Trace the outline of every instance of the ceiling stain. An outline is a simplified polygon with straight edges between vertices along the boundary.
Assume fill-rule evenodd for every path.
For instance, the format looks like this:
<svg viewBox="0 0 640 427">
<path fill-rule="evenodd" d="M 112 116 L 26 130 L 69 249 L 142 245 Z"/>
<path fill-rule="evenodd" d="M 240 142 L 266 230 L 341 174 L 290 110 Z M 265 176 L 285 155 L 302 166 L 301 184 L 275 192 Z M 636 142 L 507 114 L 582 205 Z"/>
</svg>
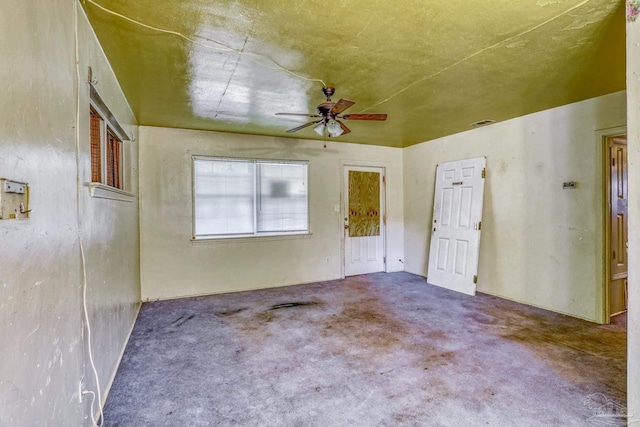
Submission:
<svg viewBox="0 0 640 427">
<path fill-rule="evenodd" d="M 468 124 L 489 117 L 499 121 L 625 89 L 625 5 L 623 0 L 525 0 L 517 2 L 500 0 L 484 5 L 461 0 L 438 3 L 417 0 L 379 1 L 353 0 L 332 3 L 331 8 L 320 2 L 221 0 L 213 4 L 204 0 L 170 1 L 85 0 L 84 7 L 140 124 L 320 140 L 311 127 L 290 135 L 285 130 L 304 123 L 306 119 L 276 116 L 276 112 L 311 113 L 324 98 L 320 90 L 325 85 L 336 86 L 335 100 L 345 98 L 357 102 L 348 113 L 368 112 L 387 113 L 389 118 L 383 123 L 351 122 L 352 132 L 336 141 L 403 147 L 469 129 Z"/>
<path fill-rule="evenodd" d="M 550 5 L 555 4 L 561 3 L 561 0 L 538 0 L 536 3 L 537 6 L 541 6 L 542 7 Z"/>
<path fill-rule="evenodd" d="M 524 39 L 520 40 L 517 40 L 506 44 L 506 47 L 509 48 L 518 48 L 526 46 L 528 44 L 528 40 Z"/>
</svg>

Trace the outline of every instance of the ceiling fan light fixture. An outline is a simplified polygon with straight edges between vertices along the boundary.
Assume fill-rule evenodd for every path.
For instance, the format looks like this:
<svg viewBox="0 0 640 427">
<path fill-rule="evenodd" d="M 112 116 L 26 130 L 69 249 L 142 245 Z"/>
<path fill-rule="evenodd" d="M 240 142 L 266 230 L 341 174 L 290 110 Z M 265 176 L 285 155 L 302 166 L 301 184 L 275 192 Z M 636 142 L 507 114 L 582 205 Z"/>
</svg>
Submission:
<svg viewBox="0 0 640 427">
<path fill-rule="evenodd" d="M 327 125 L 327 129 L 331 137 L 337 137 L 343 134 L 344 132 L 339 123 L 335 120 L 329 120 L 328 124 Z"/>
<path fill-rule="evenodd" d="M 302 116 L 318 119 L 287 130 L 286 133 L 293 133 L 308 127 L 313 127 L 314 131 L 323 138 L 327 136 L 334 137 L 338 137 L 342 135 L 348 134 L 352 131 L 341 120 L 383 121 L 387 119 L 387 114 L 370 113 L 350 114 L 341 115 L 343 112 L 355 104 L 355 102 L 345 99 L 341 99 L 336 102 L 331 101 L 330 96 L 334 94 L 334 88 L 330 87 L 324 87 L 323 92 L 327 99 L 316 107 L 316 113 L 275 113 L 276 115 L 293 116 Z M 340 117 L 341 121 L 336 120 L 336 117 Z"/>
</svg>

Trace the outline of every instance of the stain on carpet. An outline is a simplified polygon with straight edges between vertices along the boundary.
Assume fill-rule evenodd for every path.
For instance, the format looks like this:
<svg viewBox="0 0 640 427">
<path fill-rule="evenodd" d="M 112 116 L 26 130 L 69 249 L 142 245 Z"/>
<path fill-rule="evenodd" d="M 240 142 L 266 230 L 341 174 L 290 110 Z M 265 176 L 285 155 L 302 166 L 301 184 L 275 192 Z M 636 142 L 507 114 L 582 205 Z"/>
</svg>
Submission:
<svg viewBox="0 0 640 427">
<path fill-rule="evenodd" d="M 626 398 L 626 328 L 616 325 L 599 325 L 583 320 L 545 311 L 534 307 L 521 306 L 517 311 L 508 309 L 508 304 L 498 300 L 498 306 L 483 308 L 484 313 L 495 320 L 487 331 L 494 333 L 502 338 L 516 342 L 525 347 L 549 368 L 580 389 L 585 396 L 598 391 L 605 391 L 610 398 L 623 402 Z"/>
<path fill-rule="evenodd" d="M 350 342 L 355 347 L 362 349 L 366 352 L 376 352 L 396 346 L 407 339 L 408 331 L 404 324 L 393 318 L 391 312 L 376 298 L 362 298 L 352 303 L 344 304 L 339 312 L 331 316 L 324 318 L 320 326 L 321 336 L 328 338 L 336 335 L 346 342 Z"/>
<path fill-rule="evenodd" d="M 601 326 L 482 294 L 468 297 L 428 285 L 424 279 L 405 273 L 384 273 L 313 284 L 144 304 L 106 405 L 106 426 L 138 427 L 144 425 L 211 425 L 256 425 L 278 427 L 284 425 L 334 426 L 345 427 L 355 425 L 408 426 L 512 425 L 538 427 L 544 425 L 584 426 L 597 408 L 589 408 L 582 403 L 598 393 L 608 402 L 625 402 L 626 347 L 625 326 Z"/>
<path fill-rule="evenodd" d="M 307 306 L 318 305 L 319 303 L 320 302 L 312 301 L 299 301 L 295 302 L 289 302 L 276 304 L 271 306 L 269 310 L 274 310 L 290 308 L 298 307 L 303 306 Z"/>
<path fill-rule="evenodd" d="M 180 327 L 190 320 L 194 318 L 196 316 L 193 314 L 186 317 L 184 316 L 182 316 L 172 322 L 171 325 L 176 328 Z"/>
<path fill-rule="evenodd" d="M 219 311 L 215 313 L 218 316 L 226 317 L 227 316 L 231 316 L 245 311 L 249 308 L 245 307 L 229 310 Z"/>
</svg>

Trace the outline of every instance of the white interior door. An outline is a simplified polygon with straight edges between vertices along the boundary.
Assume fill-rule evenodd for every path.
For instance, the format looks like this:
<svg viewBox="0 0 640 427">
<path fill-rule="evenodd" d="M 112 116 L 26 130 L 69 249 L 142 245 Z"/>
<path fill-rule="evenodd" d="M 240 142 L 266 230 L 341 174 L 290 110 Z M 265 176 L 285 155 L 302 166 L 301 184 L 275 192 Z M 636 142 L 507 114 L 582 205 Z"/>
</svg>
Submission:
<svg viewBox="0 0 640 427">
<path fill-rule="evenodd" d="M 476 287 L 484 186 L 484 174 L 486 159 L 482 157 L 473 159 L 438 164 L 436 171 L 436 185 L 434 197 L 434 208 L 427 280 L 432 284 L 474 296 Z"/>
<path fill-rule="evenodd" d="M 369 167 L 344 166 L 344 183 L 343 202 L 344 226 L 345 276 L 349 276 L 377 272 L 385 270 L 384 238 L 385 234 L 385 211 L 384 187 L 385 181 L 383 168 Z"/>
</svg>

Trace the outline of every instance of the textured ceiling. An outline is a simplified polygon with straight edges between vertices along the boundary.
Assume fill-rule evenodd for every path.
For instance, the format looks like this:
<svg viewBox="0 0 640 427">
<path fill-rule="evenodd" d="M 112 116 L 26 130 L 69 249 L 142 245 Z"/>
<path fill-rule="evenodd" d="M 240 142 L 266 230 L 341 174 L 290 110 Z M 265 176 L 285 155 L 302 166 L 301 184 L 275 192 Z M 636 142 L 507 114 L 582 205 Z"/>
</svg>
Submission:
<svg viewBox="0 0 640 427">
<path fill-rule="evenodd" d="M 275 116 L 276 112 L 312 112 L 324 98 L 321 91 L 323 84 L 336 87 L 335 101 L 342 97 L 357 102 L 346 113 L 388 113 L 387 122 L 347 122 L 353 133 L 338 137 L 337 141 L 402 147 L 470 129 L 470 124 L 485 119 L 499 121 L 625 89 L 625 31 L 624 0 L 493 0 L 489 1 L 357 0 L 326 2 L 311 1 L 257 0 L 83 0 L 83 5 L 141 125 L 202 129 L 253 134 L 319 139 L 311 127 L 290 135 L 284 131 L 307 122 L 307 118 Z"/>
</svg>

